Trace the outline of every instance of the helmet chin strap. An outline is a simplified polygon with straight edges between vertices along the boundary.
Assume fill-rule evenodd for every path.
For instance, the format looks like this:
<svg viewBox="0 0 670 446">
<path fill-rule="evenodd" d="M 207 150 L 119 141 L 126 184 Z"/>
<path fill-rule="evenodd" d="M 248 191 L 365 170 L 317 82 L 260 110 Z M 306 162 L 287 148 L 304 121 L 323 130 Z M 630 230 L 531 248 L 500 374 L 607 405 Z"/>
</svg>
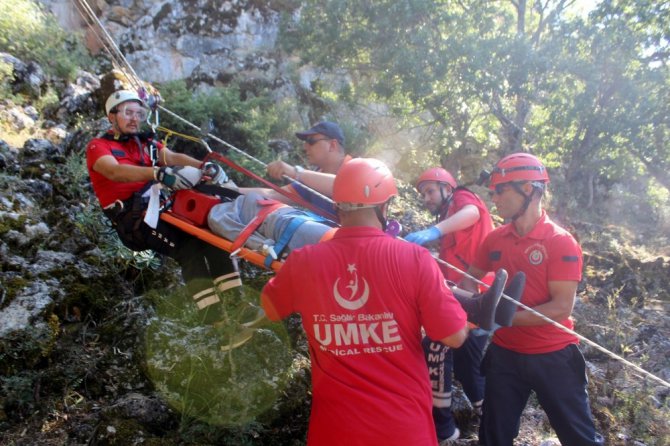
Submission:
<svg viewBox="0 0 670 446">
<path fill-rule="evenodd" d="M 381 229 L 385 232 L 387 228 L 387 226 L 388 220 L 383 211 L 385 206 L 388 206 L 389 202 L 390 201 L 388 201 L 378 206 L 375 206 L 374 209 L 377 218 L 381 224 L 382 228 Z"/>
<path fill-rule="evenodd" d="M 526 212 L 531 202 L 533 196 L 535 192 L 534 186 L 530 194 L 526 195 L 523 190 L 520 183 L 512 182 L 512 186 L 515 191 L 524 197 L 524 201 L 522 205 L 518 211 L 509 219 L 513 222 L 515 221 Z"/>
<path fill-rule="evenodd" d="M 382 227 L 382 231 L 385 231 L 387 226 L 387 220 L 383 215 L 383 213 L 380 207 L 375 207 L 374 209 L 377 217 L 380 222 Z"/>
<path fill-rule="evenodd" d="M 453 191 L 445 197 L 445 193 L 446 185 L 438 183 L 440 188 L 440 192 L 441 200 L 440 205 L 436 207 L 436 209 L 432 213 L 436 218 L 437 221 L 439 221 L 440 215 L 443 209 L 448 209 L 449 206 L 453 198 Z"/>
</svg>

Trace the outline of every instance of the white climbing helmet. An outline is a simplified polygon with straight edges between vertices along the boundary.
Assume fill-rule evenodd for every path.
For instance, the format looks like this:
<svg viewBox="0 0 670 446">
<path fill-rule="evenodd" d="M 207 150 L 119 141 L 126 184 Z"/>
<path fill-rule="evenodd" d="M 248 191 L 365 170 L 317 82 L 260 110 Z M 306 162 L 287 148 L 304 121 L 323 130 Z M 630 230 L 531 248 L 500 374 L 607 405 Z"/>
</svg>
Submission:
<svg viewBox="0 0 670 446">
<path fill-rule="evenodd" d="M 144 107 L 146 107 L 146 105 L 136 92 L 131 90 L 118 90 L 111 94 L 106 101 L 105 106 L 106 114 L 108 114 L 117 106 L 122 103 L 129 101 L 135 101 L 139 103 Z"/>
</svg>

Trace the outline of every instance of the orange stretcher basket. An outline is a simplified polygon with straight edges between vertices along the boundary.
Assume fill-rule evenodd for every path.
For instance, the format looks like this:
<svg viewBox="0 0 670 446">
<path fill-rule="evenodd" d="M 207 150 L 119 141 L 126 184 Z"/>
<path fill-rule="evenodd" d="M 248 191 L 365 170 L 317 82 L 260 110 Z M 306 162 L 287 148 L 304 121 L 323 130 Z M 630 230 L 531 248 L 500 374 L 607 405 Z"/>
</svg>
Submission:
<svg viewBox="0 0 670 446">
<path fill-rule="evenodd" d="M 207 216 L 212 207 L 220 202 L 219 198 L 188 190 L 176 192 L 173 209 L 161 212 L 160 218 L 167 223 L 214 246 L 230 253 L 233 252 L 233 242 L 211 232 L 206 226 Z M 267 270 L 265 263 L 266 256 L 258 252 L 242 247 L 237 250 L 236 257 L 248 261 Z M 281 268 L 282 262 L 276 260 L 271 263 L 270 269 L 276 272 Z"/>
<path fill-rule="evenodd" d="M 170 211 L 162 213 L 160 218 L 166 222 L 216 247 L 231 253 L 233 242 L 228 240 L 213 233 L 207 229 L 198 227 L 183 218 L 178 216 Z M 240 248 L 236 256 L 242 259 L 250 262 L 262 268 L 267 269 L 264 264 L 266 257 L 260 253 L 244 247 Z M 282 262 L 274 260 L 271 265 L 271 269 L 276 272 L 281 268 Z"/>
</svg>

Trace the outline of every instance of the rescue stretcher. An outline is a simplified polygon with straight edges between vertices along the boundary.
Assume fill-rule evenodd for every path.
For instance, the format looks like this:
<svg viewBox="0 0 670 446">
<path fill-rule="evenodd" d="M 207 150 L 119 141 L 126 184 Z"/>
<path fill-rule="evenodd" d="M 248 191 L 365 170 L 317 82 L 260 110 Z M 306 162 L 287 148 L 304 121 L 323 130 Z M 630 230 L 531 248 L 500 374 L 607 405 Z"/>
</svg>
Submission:
<svg viewBox="0 0 670 446">
<path fill-rule="evenodd" d="M 266 263 L 267 255 L 247 248 L 243 246 L 239 248 L 234 247 L 235 242 L 224 238 L 210 231 L 207 226 L 207 216 L 212 207 L 221 202 L 218 197 L 191 190 L 184 190 L 175 193 L 173 206 L 160 213 L 160 218 L 167 223 L 218 248 L 230 253 L 259 267 L 267 268 Z M 276 272 L 282 267 L 282 261 L 275 260 L 270 263 L 270 269 Z"/>
<path fill-rule="evenodd" d="M 229 240 L 214 233 L 208 228 L 207 221 L 208 214 L 213 207 L 221 202 L 221 197 L 194 190 L 182 190 L 175 192 L 172 198 L 172 204 L 160 212 L 160 218 L 167 223 L 214 246 L 264 269 L 269 269 L 276 272 L 281 268 L 282 260 L 274 260 L 269 263 L 267 254 L 244 247 L 245 236 L 242 240 Z M 216 152 L 211 152 L 205 157 L 204 162 L 215 160 L 232 168 L 251 178 L 260 182 L 265 186 L 285 196 L 299 205 L 328 220 L 336 221 L 336 216 L 311 204 L 298 194 L 290 192 L 277 186 Z"/>
</svg>

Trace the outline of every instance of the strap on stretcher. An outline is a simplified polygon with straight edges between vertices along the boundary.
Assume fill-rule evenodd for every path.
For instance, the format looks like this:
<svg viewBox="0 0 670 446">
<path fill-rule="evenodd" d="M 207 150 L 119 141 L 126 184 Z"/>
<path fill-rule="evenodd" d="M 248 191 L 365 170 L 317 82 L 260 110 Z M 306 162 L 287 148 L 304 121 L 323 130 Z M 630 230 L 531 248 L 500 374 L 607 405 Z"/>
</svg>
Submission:
<svg viewBox="0 0 670 446">
<path fill-rule="evenodd" d="M 262 207 L 256 216 L 244 228 L 233 242 L 232 248 L 232 252 L 242 247 L 254 231 L 260 226 L 267 216 L 278 209 L 286 206 L 286 205 L 275 200 L 265 199 L 261 200 L 257 200 L 257 203 L 262 206 Z"/>
<path fill-rule="evenodd" d="M 246 241 L 271 213 L 287 205 L 275 200 L 264 199 L 257 201 L 262 207 L 257 215 L 248 223 L 235 240 L 231 242 L 217 235 L 206 229 L 195 226 L 171 212 L 161 212 L 160 218 L 184 231 L 228 252 L 240 251 L 239 257 L 250 261 L 255 264 L 276 271 L 280 268 L 281 262 L 277 261 L 273 256 L 268 254 L 265 258 L 261 254 L 243 247 Z M 276 255 L 280 256 L 298 228 L 307 221 L 328 222 L 328 219 L 308 211 L 302 211 L 302 214 L 293 215 L 289 223 L 275 243 L 274 248 Z M 328 237 L 332 236 L 332 232 Z"/>
<path fill-rule="evenodd" d="M 305 222 L 310 221 L 325 222 L 327 219 L 307 211 L 303 211 L 303 213 L 292 216 L 292 217 L 289 223 L 282 233 L 278 240 L 275 242 L 274 249 L 277 256 L 280 256 L 282 252 L 288 244 L 297 229 Z M 273 260 L 272 256 L 268 255 L 265 260 L 265 266 L 269 268 Z"/>
<path fill-rule="evenodd" d="M 276 200 L 268 199 L 261 199 L 256 202 L 262 207 L 256 216 L 245 227 L 234 241 L 231 248 L 233 253 L 242 247 L 254 231 L 256 231 L 263 222 L 267 216 L 286 205 Z M 310 212 L 303 212 L 302 214 L 294 215 L 273 247 L 276 256 L 280 256 L 282 252 L 288 244 L 295 232 L 301 225 L 307 221 L 326 221 L 326 219 Z M 268 253 L 263 264 L 266 268 L 270 268 L 273 261 L 277 259 Z"/>
<path fill-rule="evenodd" d="M 160 218 L 166 222 L 218 248 L 231 253 L 235 251 L 232 247 L 233 242 L 219 236 L 206 229 L 195 226 L 191 223 L 179 217 L 170 211 L 161 213 Z M 243 247 L 239 249 L 237 256 L 242 259 L 261 267 L 265 266 L 265 256 L 255 251 Z M 270 267 L 275 272 L 281 268 L 283 262 L 273 261 Z"/>
</svg>

